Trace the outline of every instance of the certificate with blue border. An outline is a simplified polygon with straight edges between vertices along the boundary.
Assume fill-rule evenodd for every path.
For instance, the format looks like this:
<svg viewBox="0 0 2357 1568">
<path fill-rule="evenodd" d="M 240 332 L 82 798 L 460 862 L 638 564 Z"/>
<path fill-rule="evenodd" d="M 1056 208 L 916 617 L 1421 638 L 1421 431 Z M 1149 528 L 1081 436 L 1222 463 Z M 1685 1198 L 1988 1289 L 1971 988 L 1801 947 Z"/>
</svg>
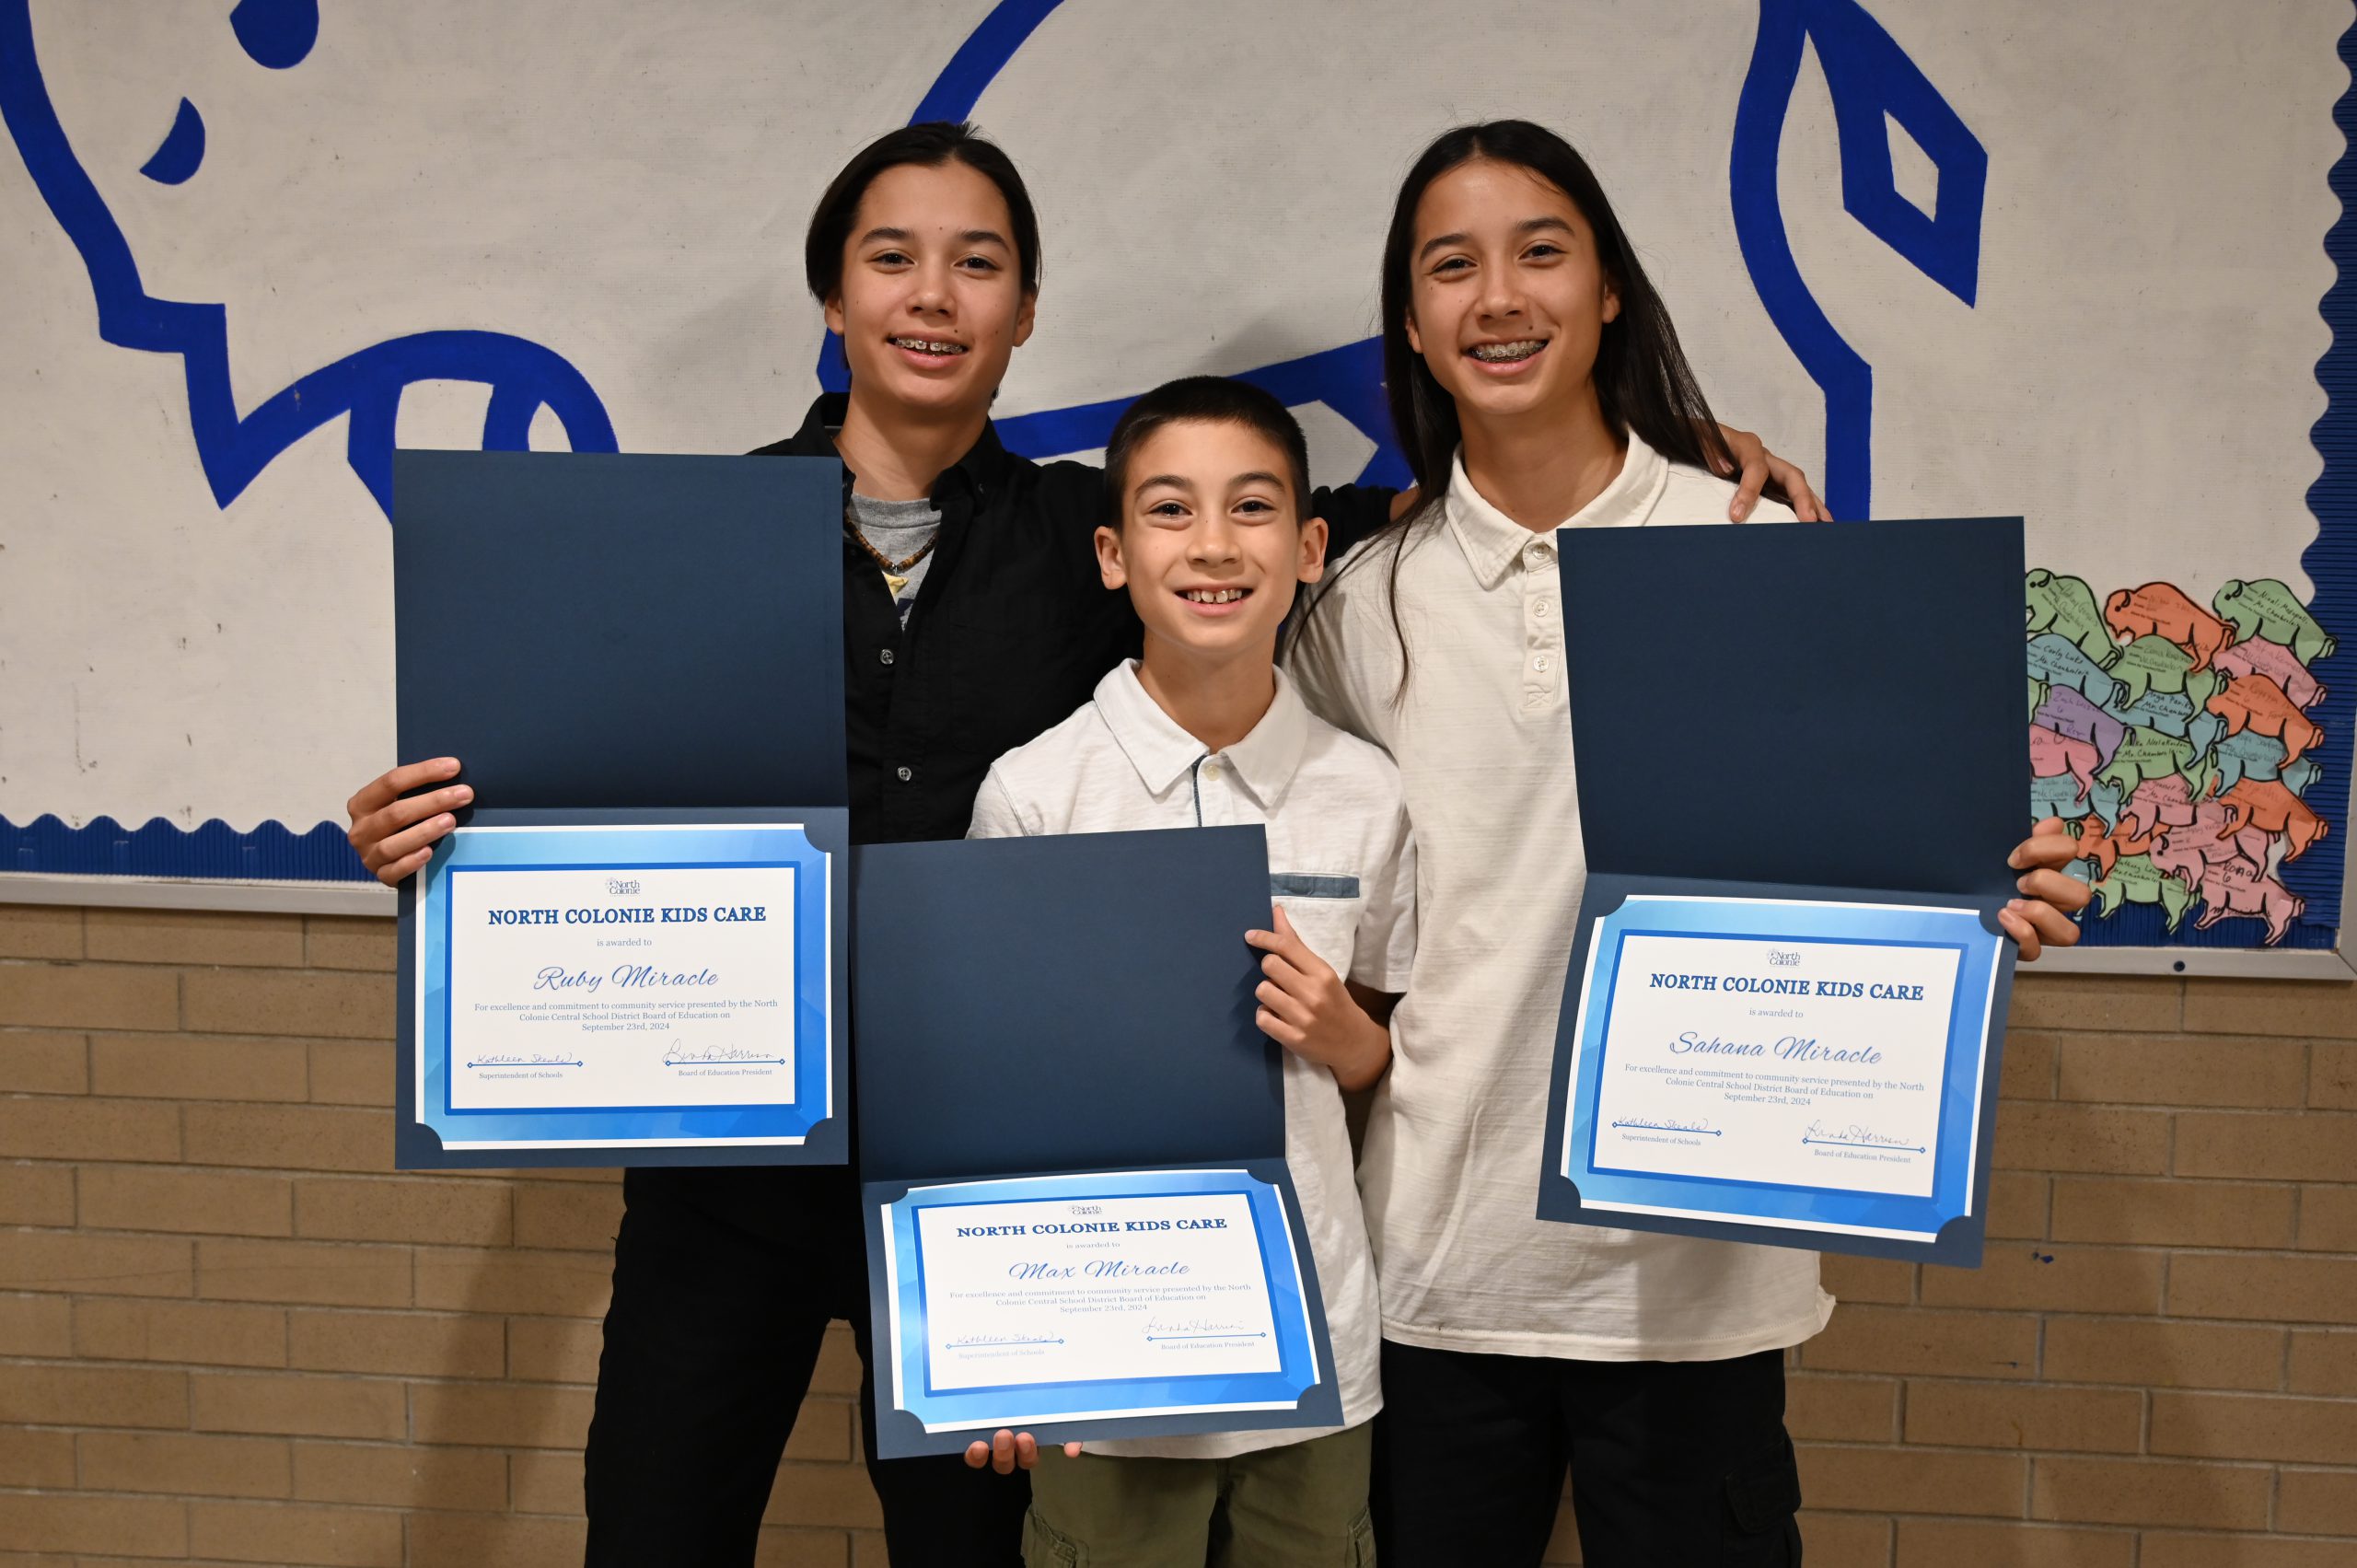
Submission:
<svg viewBox="0 0 2357 1568">
<path fill-rule="evenodd" d="M 929 1433 L 954 1432 L 961 1444 L 978 1428 L 1087 1420 L 1269 1413 L 1289 1419 L 1322 1378 L 1318 1330 L 1283 1187 L 1242 1167 L 1143 1170 L 919 1185 L 882 1206 L 890 1354 L 901 1404 Z"/>
<path fill-rule="evenodd" d="M 847 1156 L 844 1117 L 844 812 L 826 810 L 481 812 L 447 836 L 404 895 L 401 925 L 401 1072 L 396 1164 L 407 1167 L 547 1164 L 841 1163 Z"/>
<path fill-rule="evenodd" d="M 1284 1095 L 1277 1047 L 1253 1025 L 1260 968 L 1242 934 L 1267 919 L 1271 896 L 1263 830 L 1256 826 L 863 846 L 857 863 L 858 966 L 860 1164 L 876 1350 L 872 1429 L 883 1458 L 956 1452 L 1005 1426 L 1031 1430 L 1040 1442 L 1339 1426 L 1342 1418 L 1329 1329 L 1300 1197 L 1285 1156 Z"/>
<path fill-rule="evenodd" d="M 1570 941 L 1538 1192 L 1538 1215 L 1577 1224 L 1966 1265 L 1980 1259 L 2003 1039 L 2015 952 L 1996 917 L 2017 889 L 2006 859 L 2026 830 L 2018 799 L 2026 762 L 2017 647 L 2023 607 L 2022 523 L 2016 517 L 1822 525 L 1559 529 L 1564 669 L 1586 880 Z"/>
<path fill-rule="evenodd" d="M 1650 1229 L 1667 1223 L 1760 1227 L 1750 1238 L 1853 1249 L 1858 1242 L 1939 1250 L 1952 1223 L 1978 1219 L 1993 1022 L 2006 943 L 1969 902 L 1908 903 L 1635 892 L 1590 923 L 1570 1033 L 1568 1110 L 1554 1172 L 1574 1190 L 1583 1218 Z"/>
<path fill-rule="evenodd" d="M 842 618 L 843 470 L 835 459 L 555 453 L 400 451 L 393 461 L 398 752 L 408 759 L 456 756 L 483 808 L 464 807 L 426 868 L 401 885 L 395 1161 L 401 1168 L 847 1162 L 848 1156 L 848 845 Z"/>
</svg>

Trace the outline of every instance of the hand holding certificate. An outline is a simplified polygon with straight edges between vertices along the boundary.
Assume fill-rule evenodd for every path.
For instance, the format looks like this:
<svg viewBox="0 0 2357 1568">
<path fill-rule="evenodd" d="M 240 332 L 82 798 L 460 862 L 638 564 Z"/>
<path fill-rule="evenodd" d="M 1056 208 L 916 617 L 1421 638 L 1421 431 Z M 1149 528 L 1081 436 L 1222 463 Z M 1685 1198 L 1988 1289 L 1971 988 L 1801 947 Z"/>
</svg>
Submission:
<svg viewBox="0 0 2357 1568">
<path fill-rule="evenodd" d="M 2016 842 L 2022 762 L 2016 671 L 2008 659 L 2019 616 L 2020 529 L 2017 521 L 1863 526 L 1563 531 L 1561 536 L 1573 743 L 1590 871 L 1566 986 L 1539 1206 L 1541 1217 L 1968 1264 L 1980 1257 L 2002 1026 L 2014 954 L 1997 920 L 2014 890 L 2004 859 Z M 1685 725 L 1736 766 L 1648 768 L 1662 690 L 1684 692 Z M 1648 637 L 1641 606 L 1612 585 L 1672 578 L 1710 639 Z M 1843 583 L 1843 597 L 1812 620 L 1790 610 L 1826 581 Z M 1629 654 L 1646 645 L 1645 680 L 1628 679 Z M 1841 780 L 1882 780 L 1885 788 L 1837 790 Z"/>
<path fill-rule="evenodd" d="M 875 846 L 860 852 L 860 908 L 879 911 L 865 940 L 903 958 L 861 970 L 862 1164 L 877 1339 L 875 1431 L 884 1456 L 955 1452 L 1003 1427 L 1033 1427 L 1044 1440 L 1339 1423 L 1340 1405 L 1317 1275 L 1284 1154 L 1283 1097 L 1274 1049 L 1251 1023 L 1257 967 L 1240 934 L 1268 915 L 1268 867 L 1258 827 Z M 1088 983 L 1059 988 L 1048 977 L 1077 973 Z"/>
<path fill-rule="evenodd" d="M 783 459 L 404 452 L 396 459 L 396 596 L 401 751 L 459 755 L 485 808 L 461 820 L 401 890 L 401 1002 L 396 1156 L 400 1167 L 843 1161 L 848 1141 L 841 1109 L 848 882 L 843 772 L 838 465 Z"/>
</svg>

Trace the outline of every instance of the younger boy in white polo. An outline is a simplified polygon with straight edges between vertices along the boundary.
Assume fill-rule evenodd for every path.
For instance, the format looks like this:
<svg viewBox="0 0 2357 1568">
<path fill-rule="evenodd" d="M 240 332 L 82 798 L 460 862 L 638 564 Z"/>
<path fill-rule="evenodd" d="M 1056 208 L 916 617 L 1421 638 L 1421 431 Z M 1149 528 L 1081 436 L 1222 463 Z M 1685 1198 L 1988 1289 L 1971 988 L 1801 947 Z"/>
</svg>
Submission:
<svg viewBox="0 0 2357 1568">
<path fill-rule="evenodd" d="M 1288 1158 L 1327 1307 L 1344 1422 L 1341 1429 L 1263 1431 L 1090 1444 L 1079 1458 L 1051 1458 L 1036 1470 L 1024 1554 L 1031 1568 L 1086 1562 L 1095 1568 L 1353 1568 L 1375 1561 L 1366 1507 L 1370 1422 L 1378 1408 L 1379 1307 L 1341 1094 L 1379 1079 L 1390 1061 L 1387 1016 L 1414 955 L 1414 856 L 1397 769 L 1380 750 L 1314 717 L 1273 661 L 1276 638 L 1299 586 L 1323 574 L 1326 525 L 1299 516 L 1309 494 L 1303 434 L 1276 399 L 1241 383 L 1195 377 L 1149 391 L 1125 413 L 1106 452 L 1112 524 L 1097 530 L 1097 559 L 1108 587 L 1128 589 L 1145 630 L 1143 658 L 1116 667 L 1072 717 L 995 762 L 978 796 L 970 837 L 1264 823 L 1269 842 L 1274 930 L 1238 935 L 1264 953 L 1259 1025 L 1283 1046 Z"/>
</svg>

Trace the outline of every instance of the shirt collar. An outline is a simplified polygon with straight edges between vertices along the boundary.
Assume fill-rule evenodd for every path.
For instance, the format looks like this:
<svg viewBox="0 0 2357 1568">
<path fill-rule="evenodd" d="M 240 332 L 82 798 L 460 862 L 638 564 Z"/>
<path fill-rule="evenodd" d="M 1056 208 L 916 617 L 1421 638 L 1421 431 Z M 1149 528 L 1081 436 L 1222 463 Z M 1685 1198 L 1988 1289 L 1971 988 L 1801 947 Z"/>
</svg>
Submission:
<svg viewBox="0 0 2357 1568">
<path fill-rule="evenodd" d="M 1093 700 L 1106 726 L 1152 795 L 1162 796 L 1209 753 L 1205 746 L 1171 718 L 1142 686 L 1136 660 L 1124 660 L 1098 682 Z M 1298 769 L 1308 739 L 1309 713 L 1285 671 L 1276 668 L 1274 701 L 1251 731 L 1222 754 L 1252 796 L 1266 809 L 1273 812 Z"/>
<path fill-rule="evenodd" d="M 960 484 L 978 504 L 999 484 L 1009 459 L 993 423 L 987 421 L 978 440 L 935 483 L 932 497 L 937 508 L 950 488 Z M 848 411 L 848 394 L 830 392 L 816 398 L 796 433 L 773 449 L 794 456 L 837 456 L 833 436 L 841 427 Z M 846 468 L 846 492 L 853 477 Z"/>
<path fill-rule="evenodd" d="M 1446 510 L 1448 523 L 1482 587 L 1494 588 L 1502 582 L 1512 564 L 1538 535 L 1508 517 L 1480 494 L 1466 474 L 1460 447 L 1452 459 Z M 1567 528 L 1628 526 L 1645 522 L 1666 485 L 1668 462 L 1631 430 L 1620 470 L 1596 497 L 1557 527 Z"/>
</svg>

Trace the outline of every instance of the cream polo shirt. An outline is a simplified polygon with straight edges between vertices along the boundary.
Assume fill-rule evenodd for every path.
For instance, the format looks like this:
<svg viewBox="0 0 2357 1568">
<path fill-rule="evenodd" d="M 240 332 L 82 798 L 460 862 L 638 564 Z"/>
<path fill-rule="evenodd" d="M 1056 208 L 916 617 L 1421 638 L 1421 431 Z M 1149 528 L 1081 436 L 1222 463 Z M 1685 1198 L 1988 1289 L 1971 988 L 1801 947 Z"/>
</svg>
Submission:
<svg viewBox="0 0 2357 1568">
<path fill-rule="evenodd" d="M 1159 708 L 1127 661 L 1102 679 L 1092 700 L 1058 726 L 994 762 L 977 796 L 971 838 L 1260 823 L 1266 828 L 1273 894 L 1307 946 L 1343 977 L 1388 993 L 1405 989 L 1415 952 L 1415 856 L 1397 770 L 1381 751 L 1314 716 L 1280 670 L 1272 705 L 1244 740 L 1213 754 Z M 1341 1098 L 1330 1070 L 1283 1052 L 1287 1156 L 1327 1311 L 1344 1428 L 1360 1424 L 1378 1411 L 1379 1304 Z M 1089 1443 L 1089 1451 L 1123 1456 L 1216 1458 L 1306 1440 L 1336 1429 L 1292 1429 Z"/>
<path fill-rule="evenodd" d="M 1606 1360 L 1725 1358 L 1798 1342 L 1820 1330 L 1831 1311 L 1812 1252 L 1539 1221 L 1535 1215 L 1550 1070 L 1585 865 L 1563 676 L 1560 581 L 1552 535 L 1521 528 L 1472 489 L 1458 460 L 1438 520 L 1420 522 L 1406 538 L 1397 592 L 1412 674 L 1395 706 L 1401 663 L 1389 610 L 1390 539 L 1372 540 L 1334 577 L 1290 664 L 1312 708 L 1387 749 L 1398 762 L 1420 849 L 1420 933 L 1413 974 L 1393 1020 L 1395 1060 L 1375 1099 L 1361 1163 L 1362 1190 L 1380 1275 L 1386 1338 L 1431 1349 Z M 1620 474 L 1565 527 L 1723 523 L 1733 487 L 1701 470 L 1669 462 L 1632 435 Z M 1760 521 L 1792 521 L 1790 510 L 1762 501 Z M 1674 746 L 1639 765 L 1680 765 Z M 1665 624 L 1664 635 L 1708 635 L 1707 629 Z"/>
</svg>

